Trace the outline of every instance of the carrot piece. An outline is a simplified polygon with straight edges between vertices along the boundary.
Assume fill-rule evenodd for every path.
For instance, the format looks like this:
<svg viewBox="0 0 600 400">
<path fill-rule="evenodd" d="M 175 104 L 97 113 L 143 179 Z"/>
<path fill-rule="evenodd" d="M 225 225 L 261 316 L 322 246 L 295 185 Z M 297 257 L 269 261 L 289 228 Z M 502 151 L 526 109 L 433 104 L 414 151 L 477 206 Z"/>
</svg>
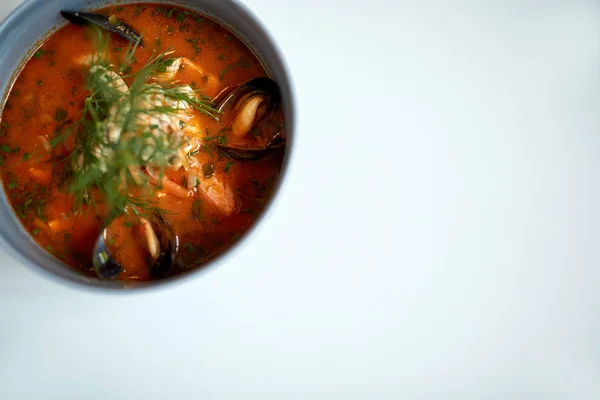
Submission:
<svg viewBox="0 0 600 400">
<path fill-rule="evenodd" d="M 51 179 L 51 171 L 47 170 L 44 170 L 36 168 L 30 168 L 30 174 L 37 180 L 42 183 L 49 183 Z"/>
<path fill-rule="evenodd" d="M 53 220 L 48 223 L 48 227 L 54 232 L 63 232 L 71 229 L 72 227 L 72 222 L 67 220 Z"/>
<path fill-rule="evenodd" d="M 34 225 L 42 231 L 48 234 L 50 234 L 54 233 L 51 229 L 48 224 L 45 223 L 45 222 L 38 218 L 35 218 L 33 222 Z"/>
<path fill-rule="evenodd" d="M 173 182 L 165 177 L 161 181 L 158 177 L 148 174 L 148 179 L 150 183 L 156 186 L 161 185 L 164 191 L 176 197 L 183 198 L 187 198 L 192 196 L 193 192 Z"/>
</svg>

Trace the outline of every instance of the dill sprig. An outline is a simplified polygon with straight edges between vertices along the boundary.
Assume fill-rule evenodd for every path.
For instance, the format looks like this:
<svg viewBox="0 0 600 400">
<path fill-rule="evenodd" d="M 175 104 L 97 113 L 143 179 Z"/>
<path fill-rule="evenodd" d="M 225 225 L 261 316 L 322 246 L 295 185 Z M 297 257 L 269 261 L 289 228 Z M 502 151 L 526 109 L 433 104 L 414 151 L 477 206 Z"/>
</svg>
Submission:
<svg viewBox="0 0 600 400">
<path fill-rule="evenodd" d="M 210 99 L 195 90 L 183 90 L 180 85 L 155 83 L 155 76 L 165 72 L 175 61 L 170 50 L 155 54 L 137 72 L 132 72 L 139 43 L 130 44 L 117 71 L 113 71 L 108 61 L 109 35 L 97 29 L 94 42 L 95 48 L 86 78 L 86 86 L 90 93 L 85 101 L 81 118 L 75 124 L 65 127 L 53 140 L 51 145 L 55 146 L 72 136 L 75 144 L 66 164 L 70 166 L 71 172 L 70 192 L 75 195 L 75 209 L 80 209 L 84 205 L 93 205 L 100 209 L 98 201 L 106 205 L 103 209 L 109 220 L 127 212 L 140 216 L 149 216 L 153 213 L 162 212 L 153 201 L 153 189 L 143 169 L 150 166 L 163 178 L 165 171 L 179 155 L 185 138 L 166 131 L 163 124 L 149 122 L 165 118 L 176 118 L 183 112 L 180 108 L 151 101 L 155 97 L 174 100 L 170 103 L 185 102 L 192 108 L 214 119 L 218 118 L 219 113 Z M 124 79 L 131 82 L 127 88 Z M 95 194 L 99 191 L 101 200 Z"/>
</svg>

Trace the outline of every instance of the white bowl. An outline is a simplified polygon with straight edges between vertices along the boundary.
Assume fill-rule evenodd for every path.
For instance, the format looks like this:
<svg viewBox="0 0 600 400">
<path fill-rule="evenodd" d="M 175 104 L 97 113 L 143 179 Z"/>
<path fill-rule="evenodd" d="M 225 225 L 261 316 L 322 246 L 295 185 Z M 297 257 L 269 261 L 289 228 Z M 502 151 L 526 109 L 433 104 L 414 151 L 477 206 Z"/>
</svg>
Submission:
<svg viewBox="0 0 600 400">
<path fill-rule="evenodd" d="M 207 15 L 220 23 L 240 37 L 254 52 L 265 67 L 268 74 L 280 84 L 283 97 L 283 108 L 287 134 L 289 139 L 281 177 L 271 202 L 255 223 L 254 228 L 272 211 L 272 205 L 277 201 L 279 188 L 285 176 L 292 149 L 295 121 L 295 108 L 292 85 L 286 64 L 274 40 L 252 13 L 236 1 L 228 0 L 200 0 L 170 1 L 161 0 L 149 2 L 168 4 L 186 7 Z M 21 68 L 38 46 L 58 28 L 68 23 L 60 16 L 59 10 L 87 10 L 112 5 L 108 0 L 27 0 L 6 18 L 0 26 L 0 91 L 3 95 L 3 105 L 13 82 Z M 149 287 L 163 284 L 178 279 L 189 277 L 209 266 L 217 265 L 225 258 L 236 257 L 237 248 L 244 243 L 243 239 L 204 267 L 167 280 L 142 283 L 111 281 L 105 281 L 84 275 L 53 257 L 38 245 L 23 228 L 9 204 L 4 190 L 0 193 L 0 245 L 24 265 L 35 269 L 63 282 L 81 284 L 91 288 L 122 289 Z M 125 1 L 119 4 L 147 3 L 148 1 Z M 244 237 L 253 234 L 253 228 Z"/>
</svg>

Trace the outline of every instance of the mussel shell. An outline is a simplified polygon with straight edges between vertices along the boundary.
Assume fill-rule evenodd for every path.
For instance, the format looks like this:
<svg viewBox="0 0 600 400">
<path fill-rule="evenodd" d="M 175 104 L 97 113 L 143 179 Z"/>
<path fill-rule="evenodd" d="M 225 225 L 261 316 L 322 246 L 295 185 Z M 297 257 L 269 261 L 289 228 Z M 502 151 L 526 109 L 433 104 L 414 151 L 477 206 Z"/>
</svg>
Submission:
<svg viewBox="0 0 600 400">
<path fill-rule="evenodd" d="M 123 269 L 121 265 L 112 258 L 104 240 L 103 237 L 99 239 L 94 248 L 93 257 L 93 266 L 99 278 L 106 280 L 111 280 L 117 278 Z"/>
<path fill-rule="evenodd" d="M 277 138 L 266 147 L 264 148 L 251 148 L 235 147 L 217 144 L 215 145 L 223 154 L 232 159 L 239 161 L 258 161 L 267 158 L 276 151 L 285 147 L 286 141 L 281 138 Z"/>
<path fill-rule="evenodd" d="M 156 261 L 149 266 L 150 272 L 152 279 L 163 279 L 169 276 L 172 270 L 178 250 L 178 238 L 175 234 L 170 224 L 161 217 L 150 220 L 154 230 L 159 238 L 161 251 L 159 256 Z"/>
<path fill-rule="evenodd" d="M 85 12 L 63 11 L 60 12 L 63 17 L 72 23 L 83 26 L 93 24 L 105 30 L 116 34 L 126 39 L 143 46 L 141 35 L 131 26 L 121 21 L 111 23 L 108 17 L 101 14 Z"/>
<path fill-rule="evenodd" d="M 220 113 L 231 101 L 234 105 L 242 97 L 250 93 L 263 94 L 269 98 L 268 108 L 265 114 L 266 115 L 278 108 L 281 104 L 282 98 L 280 87 L 275 81 L 267 77 L 259 77 L 237 87 L 237 88 L 223 92 L 216 97 L 213 101 L 217 105 L 217 109 Z"/>
<path fill-rule="evenodd" d="M 179 244 L 177 236 L 175 235 L 171 226 L 162 216 L 155 214 L 149 221 L 158 237 L 161 251 L 157 260 L 148 265 L 150 275 L 152 279 L 163 279 L 169 276 L 173 267 L 178 249 Z M 105 241 L 107 226 L 103 231 L 96 243 L 93 252 L 93 266 L 97 274 L 101 279 L 110 280 L 117 278 L 124 269 L 112 256 Z"/>
<path fill-rule="evenodd" d="M 281 106 L 282 98 L 280 87 L 275 81 L 267 77 L 259 77 L 239 86 L 232 90 L 227 90 L 218 95 L 213 101 L 217 105 L 217 109 L 221 114 L 227 105 L 235 106 L 239 99 L 249 94 L 264 95 L 269 99 L 267 106 L 267 110 L 258 125 L 268 117 L 268 115 L 277 109 Z M 229 145 L 215 145 L 219 150 L 229 158 L 240 161 L 257 161 L 268 157 L 275 151 L 285 147 L 285 140 L 281 138 L 275 138 L 267 147 L 259 148 L 233 147 Z"/>
</svg>

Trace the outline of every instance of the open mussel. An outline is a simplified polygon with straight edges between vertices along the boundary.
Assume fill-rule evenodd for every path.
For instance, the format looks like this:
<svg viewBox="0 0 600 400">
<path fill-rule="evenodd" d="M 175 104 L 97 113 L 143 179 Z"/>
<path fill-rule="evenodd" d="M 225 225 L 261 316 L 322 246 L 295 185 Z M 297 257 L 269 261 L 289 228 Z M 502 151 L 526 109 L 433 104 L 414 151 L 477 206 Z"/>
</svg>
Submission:
<svg viewBox="0 0 600 400">
<path fill-rule="evenodd" d="M 257 161 L 268 157 L 276 150 L 284 148 L 286 144 L 285 140 L 278 137 L 271 142 L 266 146 L 262 148 L 248 147 L 237 147 L 217 144 L 215 145 L 223 154 L 232 159 L 239 161 Z"/>
<path fill-rule="evenodd" d="M 145 258 L 152 279 L 163 279 L 169 276 L 175 261 L 178 248 L 178 239 L 169 223 L 159 214 L 155 214 L 148 218 L 140 218 L 137 225 L 141 234 L 140 244 L 147 254 Z M 118 236 L 119 229 L 123 229 L 123 220 L 118 218 L 112 221 L 102 232 L 96 242 L 93 253 L 93 266 L 98 276 L 102 279 L 109 280 L 115 279 L 123 272 L 123 267 L 119 261 L 118 250 L 118 244 L 114 238 Z"/>
<path fill-rule="evenodd" d="M 282 97 L 279 85 L 272 79 L 265 77 L 258 77 L 232 90 L 225 91 L 216 97 L 214 101 L 221 116 L 221 121 L 231 124 L 230 133 L 233 140 L 229 140 L 227 144 L 219 144 L 215 146 L 229 158 L 241 161 L 253 161 L 265 158 L 275 151 L 285 147 L 285 139 L 278 134 L 266 140 L 262 138 L 265 145 L 257 146 L 253 136 L 260 136 L 262 126 L 269 116 L 281 106 Z"/>
<path fill-rule="evenodd" d="M 232 90 L 226 90 L 217 96 L 214 101 L 217 105 L 217 109 L 222 112 L 233 103 L 236 105 L 244 96 L 264 96 L 268 97 L 269 106 L 271 111 L 280 106 L 281 102 L 281 93 L 278 83 L 267 77 L 260 77 L 251 80 L 248 82 Z"/>
<path fill-rule="evenodd" d="M 63 17 L 72 23 L 83 26 L 93 24 L 105 30 L 116 34 L 132 42 L 143 46 L 141 35 L 132 27 L 124 22 L 119 20 L 114 17 L 107 17 L 101 14 L 86 12 L 63 11 L 60 12 Z"/>
</svg>

